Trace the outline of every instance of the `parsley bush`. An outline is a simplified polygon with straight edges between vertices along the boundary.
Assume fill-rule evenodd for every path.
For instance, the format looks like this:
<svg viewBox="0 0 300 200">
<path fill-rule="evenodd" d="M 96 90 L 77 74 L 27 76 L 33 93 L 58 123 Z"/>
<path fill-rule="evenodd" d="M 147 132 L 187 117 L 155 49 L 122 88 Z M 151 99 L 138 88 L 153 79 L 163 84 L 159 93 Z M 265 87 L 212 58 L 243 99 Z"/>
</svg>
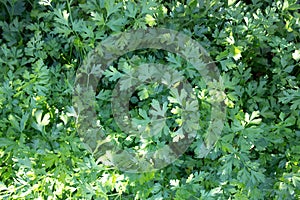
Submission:
<svg viewBox="0 0 300 200">
<path fill-rule="evenodd" d="M 126 0 L 1 0 L 0 5 L 0 159 L 0 199 L 237 199 L 300 199 L 300 94 L 299 90 L 300 30 L 300 4 L 295 0 L 238 1 L 234 0 L 197 0 L 177 1 L 147 0 L 138 1 Z M 89 130 L 83 122 L 90 113 L 80 113 L 80 105 L 74 105 L 75 94 L 82 89 L 76 85 L 76 75 L 81 66 L 92 66 L 87 59 L 99 44 L 111 36 L 130 30 L 148 30 L 152 28 L 163 28 L 180 32 L 190 37 L 204 47 L 219 70 L 224 91 L 223 99 L 226 115 L 221 135 L 210 151 L 205 152 L 202 145 L 206 137 L 204 133 L 211 123 L 213 103 L 209 100 L 215 95 L 198 72 L 187 60 L 173 52 L 151 48 L 135 50 L 122 55 L 103 70 L 101 78 L 94 89 L 97 95 L 86 89 L 82 101 L 94 106 L 98 123 L 90 126 L 106 128 L 103 134 L 110 140 L 95 140 L 96 135 L 91 132 L 83 139 L 78 130 Z M 197 131 L 184 153 L 167 166 L 154 171 L 143 170 L 139 173 L 121 170 L 113 162 L 126 166 L 130 158 L 123 154 L 113 154 L 111 158 L 103 157 L 103 151 L 112 147 L 143 154 L 154 150 L 171 141 L 176 142 L 186 136 L 180 133 L 183 115 L 180 99 L 184 92 L 178 93 L 170 87 L 159 82 L 158 68 L 150 69 L 145 75 L 145 83 L 138 83 L 133 93 L 127 96 L 128 110 L 131 120 L 129 129 L 116 121 L 114 116 L 123 116 L 124 110 L 111 106 L 114 88 L 119 87 L 125 91 L 134 84 L 130 78 L 136 68 L 145 64 L 153 64 L 170 67 L 170 82 L 177 83 L 183 75 L 192 87 L 188 94 L 194 96 L 191 100 L 191 110 L 199 109 L 187 127 L 196 127 Z M 117 47 L 126 46 L 126 38 L 118 42 Z M 129 132 L 136 130 L 142 135 L 132 136 Z M 164 151 L 158 155 L 171 159 Z M 188 54 L 193 51 L 187 48 Z"/>
</svg>

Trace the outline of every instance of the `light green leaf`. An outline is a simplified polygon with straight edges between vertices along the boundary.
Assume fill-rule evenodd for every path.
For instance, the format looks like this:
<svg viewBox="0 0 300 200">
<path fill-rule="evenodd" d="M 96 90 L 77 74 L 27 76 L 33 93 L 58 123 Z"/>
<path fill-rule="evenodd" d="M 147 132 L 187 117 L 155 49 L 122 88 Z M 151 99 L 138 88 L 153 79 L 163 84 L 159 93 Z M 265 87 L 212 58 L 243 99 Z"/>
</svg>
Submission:
<svg viewBox="0 0 300 200">
<path fill-rule="evenodd" d="M 16 144 L 15 142 L 7 138 L 0 138 L 0 147 L 5 147 L 10 146 Z"/>
<path fill-rule="evenodd" d="M 25 113 L 22 117 L 20 123 L 20 131 L 23 132 L 24 130 L 29 117 L 29 113 Z"/>
<path fill-rule="evenodd" d="M 241 52 L 242 54 L 242 50 L 241 47 L 232 46 L 231 51 L 232 54 L 234 59 L 237 60 L 238 60 L 242 57 Z"/>
<path fill-rule="evenodd" d="M 154 99 L 153 99 L 151 104 L 152 108 L 154 108 L 154 110 L 152 109 L 150 110 L 150 114 L 157 116 L 161 116 L 164 117 L 167 110 L 167 102 L 164 102 L 162 107 L 160 107 L 160 105 L 158 101 Z"/>
<path fill-rule="evenodd" d="M 156 25 L 155 19 L 153 18 L 154 17 L 149 14 L 148 13 L 145 17 L 146 24 L 147 24 L 151 27 L 155 25 Z"/>
</svg>

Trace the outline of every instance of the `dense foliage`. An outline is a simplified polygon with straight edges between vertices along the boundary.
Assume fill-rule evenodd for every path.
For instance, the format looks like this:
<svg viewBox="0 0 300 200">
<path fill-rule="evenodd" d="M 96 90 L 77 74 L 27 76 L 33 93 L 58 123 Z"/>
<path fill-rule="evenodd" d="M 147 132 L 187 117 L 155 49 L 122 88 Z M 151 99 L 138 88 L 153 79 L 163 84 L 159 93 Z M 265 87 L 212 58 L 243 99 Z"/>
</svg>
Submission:
<svg viewBox="0 0 300 200">
<path fill-rule="evenodd" d="M 237 1 L 207 0 L 166 1 L 160 0 L 39 0 L 0 0 L 0 160 L 0 199 L 212 199 L 300 199 L 300 63 L 300 5 L 294 0 Z M 225 91 L 226 118 L 221 137 L 208 155 L 203 156 L 200 151 L 203 138 L 197 136 L 184 154 L 171 164 L 157 171 L 138 173 L 125 172 L 96 158 L 87 147 L 78 133 L 78 114 L 72 103 L 76 70 L 84 63 L 89 52 L 110 35 L 132 29 L 145 29 L 149 27 L 165 28 L 182 32 L 199 42 L 209 53 L 220 71 Z M 118 79 L 122 80 L 120 87 L 128 87 L 128 76 L 134 67 L 146 63 L 159 63 L 172 67 L 183 74 L 194 87 L 200 109 L 198 125 L 201 133 L 208 127 L 211 105 L 207 100 L 210 94 L 200 75 L 192 69 L 191 64 L 178 55 L 163 50 L 143 49 L 126 54 L 108 68 L 98 86 L 95 106 L 101 124 L 119 147 L 147 151 L 169 140 L 177 141 L 180 136 L 180 96 L 161 84 L 142 84 L 130 98 L 130 109 L 133 125 L 146 128 L 153 118 L 157 120 L 166 115 L 168 119 L 165 124 L 156 123 L 160 132 L 147 137 L 146 145 L 138 139 L 131 139 L 114 121 L 109 99 Z M 166 127 L 174 131 L 169 136 Z M 152 72 L 154 77 L 160 76 Z"/>
</svg>

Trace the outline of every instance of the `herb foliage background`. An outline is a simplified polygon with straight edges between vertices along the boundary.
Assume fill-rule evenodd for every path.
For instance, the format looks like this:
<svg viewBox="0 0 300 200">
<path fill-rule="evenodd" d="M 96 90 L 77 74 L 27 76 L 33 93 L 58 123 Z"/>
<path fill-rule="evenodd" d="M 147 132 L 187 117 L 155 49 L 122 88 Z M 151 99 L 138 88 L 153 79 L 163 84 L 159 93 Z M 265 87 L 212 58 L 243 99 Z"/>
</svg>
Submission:
<svg viewBox="0 0 300 200">
<path fill-rule="evenodd" d="M 170 1 L 148 0 L 137 1 L 127 0 L 75 0 L 71 1 L 47 0 L 36 1 L 30 0 L 1 0 L 0 5 L 0 151 L 0 198 L 7 199 L 237 199 L 300 199 L 300 96 L 299 83 L 300 37 L 299 14 L 300 6 L 296 0 L 236 1 L 204 0 Z M 187 151 L 174 163 L 159 171 L 140 174 L 125 173 L 96 161 L 76 133 L 76 113 L 71 102 L 76 69 L 82 64 L 88 52 L 109 35 L 130 29 L 145 28 L 148 27 L 161 27 L 183 32 L 199 42 L 216 62 L 222 74 L 226 91 L 227 119 L 220 139 L 211 153 L 203 159 L 199 153 L 201 138 L 195 140 Z M 200 86 L 199 103 L 203 111 L 200 116 L 209 118 L 209 106 L 204 102 L 208 94 L 202 82 L 183 59 L 167 52 L 150 50 L 133 52 L 124 56 L 105 73 L 104 83 L 99 85 L 98 103 L 99 119 L 106 119 L 104 126 L 110 126 L 112 120 L 106 99 L 114 82 L 124 74 L 120 69 L 143 63 L 164 63 L 182 70 L 192 83 Z M 162 106 L 164 102 L 165 89 L 154 85 L 145 85 L 131 98 L 132 113 L 141 116 L 157 103 L 154 99 L 159 99 Z M 112 136 L 119 141 L 125 141 L 125 133 L 114 131 Z M 205 120 L 198 122 L 205 129 Z M 159 140 L 155 138 L 150 142 L 155 143 Z"/>
</svg>

